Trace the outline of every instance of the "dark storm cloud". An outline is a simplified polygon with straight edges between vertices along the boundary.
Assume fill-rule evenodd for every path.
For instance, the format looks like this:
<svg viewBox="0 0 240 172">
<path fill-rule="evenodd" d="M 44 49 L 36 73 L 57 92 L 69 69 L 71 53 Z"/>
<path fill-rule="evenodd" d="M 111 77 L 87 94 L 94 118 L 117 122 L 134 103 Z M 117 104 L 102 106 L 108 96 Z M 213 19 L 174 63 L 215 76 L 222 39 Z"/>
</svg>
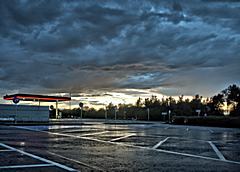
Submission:
<svg viewBox="0 0 240 172">
<path fill-rule="evenodd" d="M 61 8 L 60 1 L 20 1 L 16 0 L 8 1 L 1 0 L 0 3 L 0 12 L 1 16 L 0 23 L 0 30 L 1 35 L 5 37 L 7 36 L 15 38 L 16 37 L 17 38 L 22 34 L 31 32 L 33 26 L 39 26 L 45 23 L 49 23 L 55 19 L 60 15 L 61 15 Z"/>
<path fill-rule="evenodd" d="M 71 92 L 76 93 L 89 90 L 108 90 L 130 88 L 153 88 L 167 94 L 194 94 L 197 90 L 206 95 L 213 93 L 231 83 L 239 83 L 240 46 L 240 3 L 236 1 L 213 0 L 209 1 L 200 0 L 168 1 L 105 1 L 100 3 L 96 1 L 63 1 L 59 0 L 41 1 L 24 0 L 18 1 L 8 1 L 0 0 L 0 83 L 1 94 L 11 91 L 46 92 Z"/>
</svg>

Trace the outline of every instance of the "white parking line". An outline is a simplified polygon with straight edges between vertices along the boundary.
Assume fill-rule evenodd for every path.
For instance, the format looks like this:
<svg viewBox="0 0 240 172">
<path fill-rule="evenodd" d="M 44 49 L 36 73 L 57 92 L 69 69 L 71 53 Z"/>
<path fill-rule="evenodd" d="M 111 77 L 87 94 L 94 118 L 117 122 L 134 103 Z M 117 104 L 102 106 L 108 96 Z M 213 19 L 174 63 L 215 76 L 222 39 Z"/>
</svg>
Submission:
<svg viewBox="0 0 240 172">
<path fill-rule="evenodd" d="M 99 132 L 86 134 L 82 134 L 81 136 L 92 136 L 97 135 L 104 134 L 110 131 L 102 131 L 104 132 Z"/>
<path fill-rule="evenodd" d="M 171 151 L 160 149 L 155 149 L 148 147 L 146 147 L 131 145 L 118 142 L 113 142 L 101 140 L 93 138 L 77 136 L 73 135 L 58 133 L 54 133 L 46 131 L 36 130 L 34 131 L 41 132 L 48 133 L 48 134 L 64 136 L 75 138 L 79 138 L 87 140 L 94 141 L 101 143 L 106 143 L 113 144 L 117 145 L 130 147 L 135 148 L 150 150 L 166 153 L 177 155 L 180 155 L 190 157 L 203 159 L 217 161 L 228 163 L 236 164 L 240 165 L 240 162 L 237 161 L 225 160 L 214 158 L 202 156 L 190 154 L 177 152 Z M 28 129 L 26 126 L 25 129 Z"/>
<path fill-rule="evenodd" d="M 181 137 L 171 136 L 172 137 L 168 137 L 171 138 L 181 140 L 188 140 L 192 141 L 205 142 L 209 142 L 206 140 L 201 140 L 197 139 L 185 138 Z"/>
<path fill-rule="evenodd" d="M 120 140 L 133 136 L 135 136 L 135 134 L 131 134 L 121 137 L 110 140 L 112 142 Z"/>
<path fill-rule="evenodd" d="M 77 129 L 73 130 L 69 130 L 63 131 L 65 133 L 78 132 L 86 132 L 99 131 L 98 129 Z"/>
<path fill-rule="evenodd" d="M 32 131 L 42 131 L 37 129 L 21 126 L 11 126 L 15 128 L 26 129 Z"/>
<path fill-rule="evenodd" d="M 133 145 L 129 145 L 124 143 L 115 142 L 111 142 L 99 140 L 99 142 L 114 143 L 118 145 L 130 147 L 144 149 L 149 150 L 153 150 L 159 152 L 167 153 L 177 155 L 185 156 L 195 158 L 197 158 L 209 160 L 218 161 L 228 163 L 236 164 L 240 165 L 240 162 L 237 161 L 225 160 L 214 158 L 208 157 L 197 155 L 190 154 L 186 153 L 183 153 L 171 151 L 160 149 L 154 149 L 149 147 L 145 147 Z M 96 139 L 93 140 L 97 141 Z"/>
<path fill-rule="evenodd" d="M 213 142 L 219 143 L 224 142 L 222 143 L 231 142 L 239 142 L 240 140 L 229 140 L 225 139 L 227 140 L 213 140 L 210 142 L 215 143 Z"/>
<path fill-rule="evenodd" d="M 4 149 L 6 150 L 0 150 L 0 152 L 9 152 L 14 150 Z"/>
<path fill-rule="evenodd" d="M 34 164 L 30 165 L 20 165 L 6 166 L 0 166 L 0 169 L 7 169 L 22 168 L 29 168 L 38 167 L 42 167 L 55 166 L 52 164 Z"/>
<path fill-rule="evenodd" d="M 38 131 L 41 132 L 45 132 L 49 134 L 64 136 L 72 137 L 75 138 L 79 138 L 87 140 L 96 141 L 102 143 L 108 143 L 117 145 L 130 147 L 144 149 L 148 150 L 152 150 L 160 152 L 172 154 L 185 156 L 190 157 L 203 159 L 210 160 L 219 161 L 223 162 L 236 164 L 240 165 L 240 162 L 237 161 L 225 160 L 214 158 L 202 156 L 196 155 L 185 153 L 183 153 L 171 151 L 160 149 L 155 149 L 147 147 L 138 146 L 126 144 L 125 143 L 115 142 L 106 141 L 93 138 L 89 138 L 85 137 L 71 135 L 59 133 L 54 133 L 43 131 Z"/>
<path fill-rule="evenodd" d="M 53 155 L 56 156 L 57 156 L 63 159 L 67 159 L 66 160 L 74 162 L 87 167 L 98 171 L 107 171 L 105 170 L 104 170 L 98 167 L 84 163 L 84 162 L 77 161 L 77 160 L 66 157 L 52 152 L 47 151 L 48 153 Z"/>
<path fill-rule="evenodd" d="M 214 133 L 214 131 L 210 129 L 208 129 L 209 132 Z"/>
<path fill-rule="evenodd" d="M 2 143 L 0 143 L 0 146 L 2 146 L 8 149 L 18 152 L 22 154 L 33 158 L 47 163 L 51 164 L 66 170 L 69 171 L 78 171 L 74 169 L 61 164 L 47 159 L 39 157 L 39 156 L 31 154 L 32 153 L 28 153 L 26 152 L 15 148 Z"/>
<path fill-rule="evenodd" d="M 168 137 L 158 143 L 151 148 L 156 149 L 170 138 Z"/>
<path fill-rule="evenodd" d="M 215 145 L 210 141 L 207 142 L 211 145 L 211 146 L 219 158 L 219 159 L 223 160 L 227 160 L 225 158 Z"/>
</svg>

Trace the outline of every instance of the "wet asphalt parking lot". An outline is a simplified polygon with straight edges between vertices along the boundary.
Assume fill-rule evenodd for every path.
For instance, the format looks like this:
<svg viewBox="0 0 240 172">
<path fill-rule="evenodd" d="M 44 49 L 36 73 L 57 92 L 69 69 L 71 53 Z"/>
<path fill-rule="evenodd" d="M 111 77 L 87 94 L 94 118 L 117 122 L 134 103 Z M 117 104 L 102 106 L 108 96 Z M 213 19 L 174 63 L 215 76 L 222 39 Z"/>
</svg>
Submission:
<svg viewBox="0 0 240 172">
<path fill-rule="evenodd" d="M 51 171 L 55 172 L 68 171 L 168 171 L 240 171 L 240 129 L 206 127 L 188 126 L 181 126 L 158 123 L 146 123 L 123 121 L 117 121 L 117 125 L 112 121 L 98 120 L 84 120 L 80 123 L 76 122 L 60 125 L 62 123 L 44 126 L 0 126 L 0 171 L 8 172 L 17 171 L 32 171 L 36 172 L 43 171 Z"/>
</svg>

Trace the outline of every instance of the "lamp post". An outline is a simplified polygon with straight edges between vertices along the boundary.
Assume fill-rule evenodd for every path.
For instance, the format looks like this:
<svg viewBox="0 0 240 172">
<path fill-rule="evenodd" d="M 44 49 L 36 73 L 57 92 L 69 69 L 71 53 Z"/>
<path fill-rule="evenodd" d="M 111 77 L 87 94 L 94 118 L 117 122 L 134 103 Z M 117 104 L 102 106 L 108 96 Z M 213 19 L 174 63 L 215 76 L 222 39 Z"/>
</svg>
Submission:
<svg viewBox="0 0 240 172">
<path fill-rule="evenodd" d="M 147 117 L 149 122 L 150 118 L 150 110 L 151 109 L 147 108 L 147 114 L 148 116 Z"/>
<path fill-rule="evenodd" d="M 115 121 L 117 118 L 117 107 L 113 108 L 115 109 Z"/>
<path fill-rule="evenodd" d="M 20 100 L 16 97 L 14 97 L 13 100 L 14 104 L 15 102 L 16 107 L 15 111 L 16 110 L 15 118 L 15 122 L 16 122 L 17 116 L 17 104 L 18 104 Z"/>
<path fill-rule="evenodd" d="M 107 113 L 108 109 L 108 102 L 106 101 L 105 100 L 103 104 L 105 107 L 105 117 L 106 121 L 108 117 L 108 111 Z"/>
<path fill-rule="evenodd" d="M 168 122 L 170 125 L 171 119 L 171 100 L 170 98 L 167 102 L 168 106 Z"/>
<path fill-rule="evenodd" d="M 58 117 L 58 99 L 56 102 L 56 120 Z"/>
<path fill-rule="evenodd" d="M 81 102 L 80 101 L 79 106 L 81 110 L 81 118 L 82 120 L 82 115 L 83 103 Z"/>
</svg>

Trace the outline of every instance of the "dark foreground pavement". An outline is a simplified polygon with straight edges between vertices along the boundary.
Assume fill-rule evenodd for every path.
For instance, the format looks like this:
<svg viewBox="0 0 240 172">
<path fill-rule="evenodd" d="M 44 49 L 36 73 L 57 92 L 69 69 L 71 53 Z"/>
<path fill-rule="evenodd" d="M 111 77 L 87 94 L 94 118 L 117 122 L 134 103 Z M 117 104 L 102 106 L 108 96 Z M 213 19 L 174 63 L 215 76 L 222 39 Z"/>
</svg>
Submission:
<svg viewBox="0 0 240 172">
<path fill-rule="evenodd" d="M 187 126 L 177 126 L 157 123 L 135 124 L 124 124 L 120 121 L 117 125 L 110 122 L 107 125 L 100 121 L 83 121 L 85 125 L 78 124 L 66 125 L 32 126 L 0 126 L 0 171 L 58 171 L 157 171 L 233 171 L 240 172 L 240 129 L 233 129 Z"/>
</svg>

